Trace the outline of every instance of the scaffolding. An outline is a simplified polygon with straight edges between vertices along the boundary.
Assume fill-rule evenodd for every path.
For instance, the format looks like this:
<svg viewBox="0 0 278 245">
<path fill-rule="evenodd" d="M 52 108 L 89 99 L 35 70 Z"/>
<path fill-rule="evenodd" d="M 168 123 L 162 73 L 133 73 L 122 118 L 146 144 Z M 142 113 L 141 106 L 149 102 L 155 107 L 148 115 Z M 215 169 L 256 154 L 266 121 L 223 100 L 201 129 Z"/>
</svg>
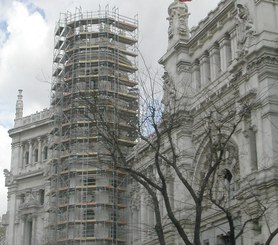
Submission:
<svg viewBox="0 0 278 245">
<path fill-rule="evenodd" d="M 52 159 L 49 166 L 48 178 L 50 183 L 49 200 L 49 224 L 46 244 L 72 245 L 77 244 L 84 245 L 127 244 L 127 177 L 125 173 L 116 169 L 115 162 L 107 152 L 106 143 L 99 130 L 99 126 L 105 123 L 111 128 L 117 137 L 117 141 L 122 151 L 127 154 L 135 144 L 136 136 L 135 130 L 130 123 L 137 121 L 138 111 L 138 92 L 136 75 L 137 67 L 137 31 L 138 21 L 136 17 L 132 19 L 119 15 L 117 7 L 110 10 L 108 5 L 104 10 L 99 9 L 95 12 L 83 12 L 78 8 L 74 14 L 69 12 L 61 14 L 60 18 L 55 29 L 55 39 L 51 104 L 53 108 L 53 128 L 51 134 L 49 147 L 52 153 Z M 93 114 L 101 112 L 105 122 L 98 118 Z"/>
</svg>

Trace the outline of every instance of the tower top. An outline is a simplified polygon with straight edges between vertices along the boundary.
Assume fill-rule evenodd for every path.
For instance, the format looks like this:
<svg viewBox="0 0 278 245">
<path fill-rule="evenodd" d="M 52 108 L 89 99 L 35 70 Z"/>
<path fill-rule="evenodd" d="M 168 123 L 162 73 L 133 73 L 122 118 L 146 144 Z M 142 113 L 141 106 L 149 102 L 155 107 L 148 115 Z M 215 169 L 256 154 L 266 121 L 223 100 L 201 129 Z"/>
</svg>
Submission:
<svg viewBox="0 0 278 245">
<path fill-rule="evenodd" d="M 168 49 L 173 46 L 173 45 L 179 41 L 185 41 L 189 39 L 189 35 L 188 18 L 189 16 L 188 7 L 185 2 L 182 2 L 178 0 L 174 0 L 174 2 L 169 5 L 168 9 L 168 13 L 169 17 L 166 19 L 169 21 L 168 36 L 169 41 L 168 42 Z"/>
<path fill-rule="evenodd" d="M 188 13 L 188 7 L 186 3 L 179 0 L 174 0 L 174 2 L 169 5 L 168 10 L 168 14 L 171 15 L 171 11 L 174 9 L 178 9 L 176 8 L 182 9 L 186 9 Z"/>
</svg>

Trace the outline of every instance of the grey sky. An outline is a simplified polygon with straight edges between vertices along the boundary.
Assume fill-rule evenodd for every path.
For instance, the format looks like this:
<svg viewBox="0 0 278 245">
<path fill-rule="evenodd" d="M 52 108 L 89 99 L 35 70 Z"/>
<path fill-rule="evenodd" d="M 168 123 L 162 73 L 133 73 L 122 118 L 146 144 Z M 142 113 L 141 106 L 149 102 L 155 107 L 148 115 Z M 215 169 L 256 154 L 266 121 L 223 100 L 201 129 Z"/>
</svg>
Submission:
<svg viewBox="0 0 278 245">
<path fill-rule="evenodd" d="M 0 171 L 3 172 L 4 167 L 9 169 L 10 161 L 10 140 L 6 131 L 13 126 L 13 121 L 15 110 L 15 104 L 18 89 L 23 89 L 24 107 L 24 116 L 33 113 L 49 106 L 52 59 L 54 37 L 53 37 L 55 22 L 59 19 L 59 12 L 74 11 L 76 7 L 81 7 L 83 11 L 94 11 L 100 8 L 104 9 L 107 4 L 111 9 L 116 5 L 119 9 L 120 14 L 132 17 L 138 14 L 139 24 L 139 48 L 145 59 L 148 66 L 155 70 L 159 70 L 163 69 L 157 63 L 158 59 L 165 53 L 167 46 L 167 34 L 168 24 L 166 19 L 168 6 L 174 0 L 63 0 L 0 0 L 0 152 Z M 194 0 L 188 3 L 190 15 L 189 22 L 190 27 L 197 25 L 199 21 L 205 17 L 207 13 L 216 7 L 219 0 Z M 4 186 L 4 176 L 0 172 L 0 196 L 2 201 L 0 204 L 0 214 L 6 212 L 6 189 Z"/>
</svg>

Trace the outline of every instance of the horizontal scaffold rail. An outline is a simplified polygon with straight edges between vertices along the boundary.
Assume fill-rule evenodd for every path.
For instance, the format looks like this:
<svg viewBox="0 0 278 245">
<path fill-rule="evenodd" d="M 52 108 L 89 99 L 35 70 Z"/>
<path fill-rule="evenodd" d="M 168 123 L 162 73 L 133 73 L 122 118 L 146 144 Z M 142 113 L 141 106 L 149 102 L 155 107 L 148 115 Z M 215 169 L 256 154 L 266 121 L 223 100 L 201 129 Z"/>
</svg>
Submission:
<svg viewBox="0 0 278 245">
<path fill-rule="evenodd" d="M 92 25 L 96 25 L 102 23 L 109 24 L 107 25 L 112 25 L 118 28 L 123 30 L 132 32 L 136 30 L 137 29 L 137 25 L 136 25 L 130 21 L 128 21 L 127 22 L 126 17 L 124 21 L 118 20 L 112 17 L 88 17 L 82 18 L 83 16 L 79 19 L 78 17 L 77 19 L 73 17 L 69 19 L 67 19 L 66 25 L 62 26 L 56 30 L 56 35 L 59 35 L 63 33 L 63 28 L 69 27 L 71 28 L 75 27 L 79 27 L 83 25 L 91 24 Z"/>
<path fill-rule="evenodd" d="M 119 66 L 119 70 L 122 71 L 133 73 L 137 71 L 138 69 L 138 68 L 131 65 L 125 64 L 126 63 L 117 62 L 117 60 L 107 59 L 87 59 L 85 58 L 81 60 L 71 61 L 65 64 L 65 66 L 66 68 L 73 65 L 80 65 L 82 68 L 82 65 L 87 65 L 89 64 L 93 66 L 98 66 L 100 63 L 103 64 L 107 63 L 108 67 L 111 66 L 117 65 Z"/>
<path fill-rule="evenodd" d="M 110 50 L 116 52 L 117 50 L 120 54 L 127 55 L 133 57 L 137 57 L 137 54 L 134 52 L 124 49 L 120 48 L 116 45 L 108 44 L 110 45 L 103 44 L 105 45 L 101 44 L 103 45 L 78 45 L 74 47 L 71 47 L 65 50 L 66 54 L 70 56 L 70 55 L 74 53 L 74 51 L 83 51 L 96 50 L 96 51 L 101 49 L 106 48 Z M 60 62 L 61 64 L 61 60 L 59 60 L 63 57 L 60 55 L 61 56 L 57 58 L 57 62 Z"/>
<path fill-rule="evenodd" d="M 124 77 L 112 75 L 113 74 L 106 73 L 108 74 L 104 74 L 84 75 L 77 75 L 73 77 L 65 77 L 64 81 L 67 82 L 71 81 L 71 82 L 77 79 L 79 79 L 79 81 L 83 81 L 80 79 L 94 78 L 103 79 L 107 78 L 108 81 L 119 81 L 119 84 L 124 85 L 129 87 L 133 87 L 138 85 L 138 83 L 137 82 Z"/>
</svg>

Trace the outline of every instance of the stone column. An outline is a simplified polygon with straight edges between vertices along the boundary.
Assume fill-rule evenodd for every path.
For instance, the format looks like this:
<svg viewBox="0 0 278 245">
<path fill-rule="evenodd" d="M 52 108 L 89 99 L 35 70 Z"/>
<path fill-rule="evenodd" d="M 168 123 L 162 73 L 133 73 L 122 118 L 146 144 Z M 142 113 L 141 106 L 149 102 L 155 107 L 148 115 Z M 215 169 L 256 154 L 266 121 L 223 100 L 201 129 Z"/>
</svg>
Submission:
<svg viewBox="0 0 278 245">
<path fill-rule="evenodd" d="M 201 83 L 201 87 L 205 87 L 208 83 L 209 85 L 210 79 L 210 66 L 208 54 L 203 54 L 200 59 L 200 71 Z"/>
<path fill-rule="evenodd" d="M 18 158 L 19 166 L 19 170 L 22 170 L 24 166 L 24 162 L 23 149 L 23 145 L 21 142 L 19 145 L 19 160 Z"/>
<path fill-rule="evenodd" d="M 38 162 L 41 163 L 42 161 L 42 144 L 41 139 L 42 138 L 38 137 Z"/>
<path fill-rule="evenodd" d="M 37 216 L 32 216 L 32 235 L 31 244 L 33 245 L 37 245 L 36 240 L 36 234 L 37 220 Z"/>
<path fill-rule="evenodd" d="M 217 44 L 216 44 L 209 50 L 210 68 L 210 73 L 211 81 L 214 81 L 219 76 L 221 68 L 220 65 L 220 53 L 219 48 Z"/>
<path fill-rule="evenodd" d="M 236 31 L 235 29 L 230 32 L 231 48 L 231 59 L 232 61 L 237 58 L 237 38 Z"/>
<path fill-rule="evenodd" d="M 228 36 L 224 36 L 220 41 L 220 52 L 221 70 L 223 72 L 225 72 L 231 61 L 231 42 Z"/>
<path fill-rule="evenodd" d="M 21 239 L 21 243 L 19 243 L 24 245 L 26 244 L 27 230 L 27 220 L 26 216 L 23 216 L 21 219 L 21 236 L 22 234 L 20 241 Z"/>
<path fill-rule="evenodd" d="M 193 87 L 195 91 L 196 92 L 200 90 L 201 88 L 200 72 L 200 67 L 199 62 L 195 61 L 197 62 L 194 62 L 192 70 L 192 77 L 193 83 Z"/>
<path fill-rule="evenodd" d="M 27 164 L 31 164 L 33 163 L 32 159 L 33 161 L 32 157 L 33 153 L 32 155 L 32 141 L 30 140 L 28 141 L 29 145 L 29 163 Z"/>
</svg>

